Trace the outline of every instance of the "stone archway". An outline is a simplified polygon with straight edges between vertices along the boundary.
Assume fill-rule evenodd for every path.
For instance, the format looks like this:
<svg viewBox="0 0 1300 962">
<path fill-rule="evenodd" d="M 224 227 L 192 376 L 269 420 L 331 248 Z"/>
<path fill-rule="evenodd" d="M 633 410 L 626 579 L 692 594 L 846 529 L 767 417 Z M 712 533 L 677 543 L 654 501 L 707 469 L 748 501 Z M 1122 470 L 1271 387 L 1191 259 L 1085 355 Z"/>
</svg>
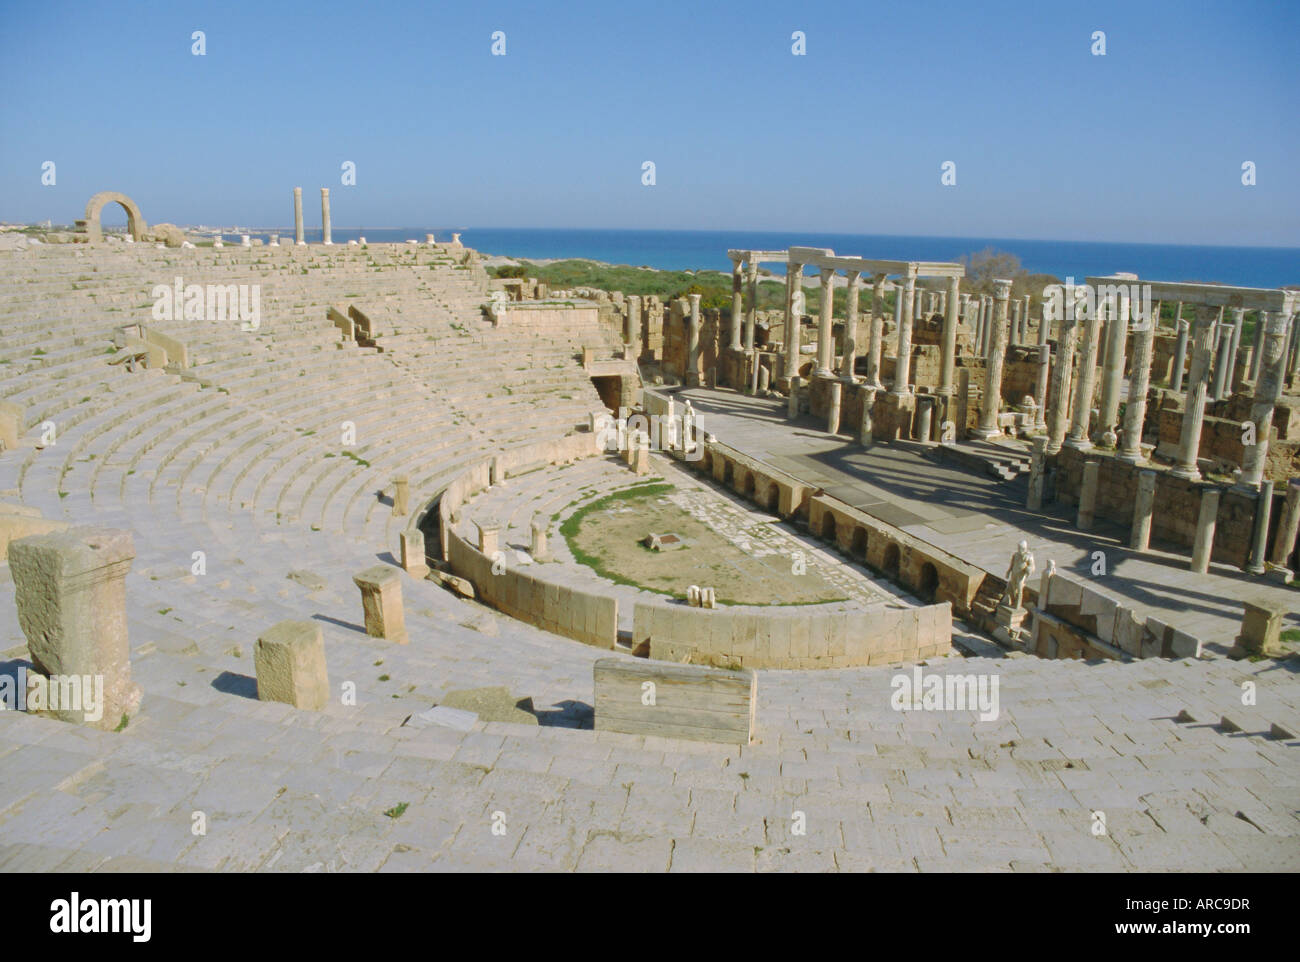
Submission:
<svg viewBox="0 0 1300 962">
<path fill-rule="evenodd" d="M 117 202 L 127 213 L 128 230 L 134 241 L 142 241 L 146 239 L 148 226 L 135 202 L 124 194 L 113 191 L 106 191 L 95 194 L 88 202 L 84 220 L 77 223 L 78 228 L 85 232 L 89 241 L 96 242 L 103 240 L 103 235 L 100 219 L 101 211 L 106 204 Z"/>
</svg>

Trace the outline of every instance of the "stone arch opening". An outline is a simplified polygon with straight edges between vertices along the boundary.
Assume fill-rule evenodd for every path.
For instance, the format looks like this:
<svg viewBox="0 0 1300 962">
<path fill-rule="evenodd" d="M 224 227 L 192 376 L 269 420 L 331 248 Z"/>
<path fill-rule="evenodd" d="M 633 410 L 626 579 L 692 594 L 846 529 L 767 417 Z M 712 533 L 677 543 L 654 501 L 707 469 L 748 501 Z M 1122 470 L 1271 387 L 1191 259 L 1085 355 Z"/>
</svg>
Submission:
<svg viewBox="0 0 1300 962">
<path fill-rule="evenodd" d="M 829 541 L 834 541 L 836 536 L 836 520 L 834 514 L 830 511 L 826 511 L 823 515 L 821 525 L 821 537 Z"/>
<path fill-rule="evenodd" d="M 756 481 L 754 472 L 750 471 L 745 474 L 742 486 L 742 495 L 752 500 L 756 500 Z"/>
<path fill-rule="evenodd" d="M 97 242 L 103 240 L 103 232 L 101 222 L 101 212 L 107 204 L 116 203 L 126 211 L 128 232 L 135 241 L 142 241 L 146 239 L 148 226 L 139 208 L 131 198 L 119 192 L 106 191 L 95 194 L 89 201 L 86 208 L 84 220 L 77 223 L 78 228 L 84 231 L 91 242 Z"/>
<path fill-rule="evenodd" d="M 865 561 L 867 554 L 869 542 L 868 532 L 866 528 L 860 526 L 855 528 L 852 539 L 850 550 L 851 556 L 861 561 Z"/>
<path fill-rule="evenodd" d="M 778 513 L 780 500 L 780 488 L 774 483 L 769 485 L 766 493 L 765 506 L 766 510 L 772 513 Z"/>
<path fill-rule="evenodd" d="M 725 462 L 723 481 L 724 485 L 729 486 L 733 486 L 735 473 L 733 463 L 729 460 Z"/>
<path fill-rule="evenodd" d="M 939 576 L 936 566 L 929 562 L 925 562 L 921 567 L 919 575 L 919 582 L 917 588 L 917 596 L 922 600 L 928 602 L 934 602 L 939 584 Z"/>
<path fill-rule="evenodd" d="M 901 549 L 897 543 L 891 542 L 886 547 L 884 553 L 882 563 L 883 570 L 887 576 L 893 580 L 897 580 L 900 572 L 901 558 Z"/>
</svg>

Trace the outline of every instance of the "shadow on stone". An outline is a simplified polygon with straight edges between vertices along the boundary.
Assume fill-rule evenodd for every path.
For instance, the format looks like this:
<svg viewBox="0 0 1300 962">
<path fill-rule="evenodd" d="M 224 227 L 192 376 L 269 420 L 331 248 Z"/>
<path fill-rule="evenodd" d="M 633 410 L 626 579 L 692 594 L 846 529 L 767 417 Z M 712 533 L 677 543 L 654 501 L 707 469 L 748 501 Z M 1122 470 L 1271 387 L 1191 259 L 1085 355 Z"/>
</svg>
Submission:
<svg viewBox="0 0 1300 962">
<path fill-rule="evenodd" d="M 211 687 L 224 693 L 255 700 L 259 697 L 256 678 L 229 672 L 223 672 L 211 682 Z"/>
</svg>

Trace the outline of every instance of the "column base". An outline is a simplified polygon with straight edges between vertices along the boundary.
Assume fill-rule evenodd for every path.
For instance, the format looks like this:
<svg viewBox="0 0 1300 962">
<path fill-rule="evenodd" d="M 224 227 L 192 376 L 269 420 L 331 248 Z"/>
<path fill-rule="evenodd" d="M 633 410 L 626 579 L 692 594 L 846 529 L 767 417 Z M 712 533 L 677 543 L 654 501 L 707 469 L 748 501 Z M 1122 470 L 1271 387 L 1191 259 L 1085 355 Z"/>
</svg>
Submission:
<svg viewBox="0 0 1300 962">
<path fill-rule="evenodd" d="M 1137 453 L 1122 451 L 1115 456 L 1119 461 L 1127 464 L 1136 465 L 1144 464 L 1148 461 L 1147 457 L 1139 452 Z"/>
<path fill-rule="evenodd" d="M 1002 431 L 998 429 L 978 428 L 970 430 L 970 435 L 975 438 L 982 440 L 989 440 L 1002 436 Z"/>
<path fill-rule="evenodd" d="M 1198 468 L 1193 468 L 1189 469 L 1181 467 L 1175 467 L 1169 472 L 1171 476 L 1185 480 L 1192 481 L 1199 481 L 1202 477 L 1201 473 Z"/>
<path fill-rule="evenodd" d="M 1085 437 L 1080 439 L 1070 438 L 1066 438 L 1063 443 L 1063 446 L 1082 451 L 1090 450 L 1093 446 L 1091 440 Z"/>
</svg>

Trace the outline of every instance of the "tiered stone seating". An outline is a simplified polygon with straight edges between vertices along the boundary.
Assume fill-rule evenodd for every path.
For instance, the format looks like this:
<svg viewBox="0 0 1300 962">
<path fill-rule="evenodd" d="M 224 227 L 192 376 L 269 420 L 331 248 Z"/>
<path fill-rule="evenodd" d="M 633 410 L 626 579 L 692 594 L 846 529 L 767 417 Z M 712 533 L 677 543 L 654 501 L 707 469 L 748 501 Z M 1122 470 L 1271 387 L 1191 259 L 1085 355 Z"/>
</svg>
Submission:
<svg viewBox="0 0 1300 962">
<path fill-rule="evenodd" d="M 1230 738 L 1207 726 L 1174 723 L 1179 708 L 1237 699 L 1243 675 L 1259 683 L 1261 705 L 1293 706 L 1285 680 L 1265 665 L 1122 666 L 969 659 L 953 670 L 1001 674 L 1004 716 L 994 724 L 890 709 L 890 672 L 770 673 L 760 682 L 757 746 L 688 745 L 590 730 L 593 660 L 608 655 L 461 602 L 432 582 L 403 579 L 409 646 L 366 637 L 352 574 L 392 551 L 404 523 L 376 493 L 408 473 L 414 502 L 501 447 L 561 435 L 600 403 L 578 360 L 583 346 L 616 347 L 617 331 L 491 326 L 480 314 L 487 278 L 438 249 L 402 246 L 167 250 L 111 243 L 92 250 L 56 246 L 0 256 L 0 398 L 25 404 L 21 446 L 0 453 L 0 501 L 40 508 L 47 518 L 131 528 L 137 552 L 126 588 L 133 671 L 145 700 L 123 733 L 91 731 L 14 712 L 0 713 L 0 869 L 191 868 L 262 869 L 588 868 L 1039 869 L 1044 867 L 1294 869 L 1294 747 L 1257 734 Z M 322 624 L 332 688 L 354 682 L 358 700 L 311 713 L 252 699 L 252 643 L 272 623 L 293 617 Z M 235 322 L 153 320 L 151 289 L 178 276 L 188 283 L 261 284 L 261 327 L 247 333 Z M 403 723 L 453 690 L 503 684 L 532 701 L 548 723 L 540 729 L 481 722 L 470 733 Z M 110 363 L 113 328 L 141 322 L 186 344 L 189 368 L 130 372 Z M 533 510 L 552 514 L 598 475 L 582 464 L 546 474 L 554 493 L 533 492 L 524 475 L 497 492 L 518 528 Z M 355 302 L 380 328 L 375 348 L 343 343 L 324 311 Z M 0 583 L 0 648 L 8 672 L 27 652 L 8 581 Z M 1111 833 L 1091 847 L 1077 820 L 1105 805 Z M 1188 821 L 1182 794 L 1195 784 L 1212 813 Z M 784 830 L 795 807 L 809 811 L 810 837 L 794 840 Z M 509 812 L 510 832 L 498 846 L 487 825 L 491 812 Z M 192 812 L 206 811 L 212 827 L 204 838 L 191 833 Z M 911 830 L 921 806 L 936 813 L 925 836 Z M 56 442 L 39 446 L 43 421 L 55 422 Z M 357 443 L 342 443 L 341 421 L 355 423 Z"/>
</svg>

